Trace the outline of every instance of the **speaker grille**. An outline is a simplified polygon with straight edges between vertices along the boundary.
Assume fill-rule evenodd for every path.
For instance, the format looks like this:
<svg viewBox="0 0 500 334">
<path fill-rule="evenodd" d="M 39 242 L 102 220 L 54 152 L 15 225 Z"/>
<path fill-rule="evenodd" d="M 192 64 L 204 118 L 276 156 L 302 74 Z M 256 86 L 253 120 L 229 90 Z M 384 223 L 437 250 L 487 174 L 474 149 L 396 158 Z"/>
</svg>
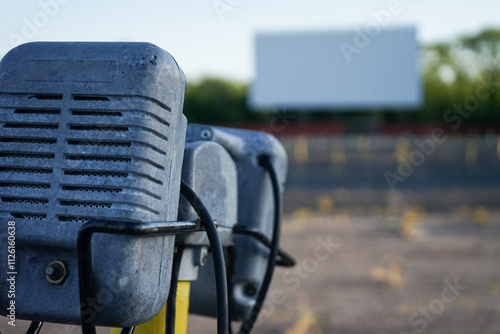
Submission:
<svg viewBox="0 0 500 334">
<path fill-rule="evenodd" d="M 169 108 L 148 98 L 132 96 L 106 96 L 64 93 L 38 93 L 34 94 L 0 94 L 0 215 L 21 220 L 55 220 L 82 223 L 94 218 L 150 221 L 161 220 L 166 206 L 163 201 L 168 186 L 169 168 L 168 158 L 173 153 L 169 139 L 171 119 L 171 113 Z"/>
</svg>

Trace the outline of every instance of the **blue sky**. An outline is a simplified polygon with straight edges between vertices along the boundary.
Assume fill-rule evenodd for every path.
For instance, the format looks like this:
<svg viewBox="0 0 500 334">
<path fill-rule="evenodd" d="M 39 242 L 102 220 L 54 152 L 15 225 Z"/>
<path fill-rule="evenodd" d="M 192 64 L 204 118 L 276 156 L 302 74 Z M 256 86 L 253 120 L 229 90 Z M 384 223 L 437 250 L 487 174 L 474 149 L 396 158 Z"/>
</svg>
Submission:
<svg viewBox="0 0 500 334">
<path fill-rule="evenodd" d="M 0 13 L 0 57 L 21 41 L 47 40 L 56 41 L 72 40 L 83 41 L 146 41 L 154 43 L 167 50 L 175 57 L 190 79 L 195 80 L 204 76 L 216 76 L 246 81 L 251 81 L 254 75 L 253 50 L 255 32 L 350 29 L 363 26 L 374 18 L 372 14 L 389 9 L 390 3 L 398 5 L 401 10 L 399 14 L 391 16 L 389 26 L 414 25 L 418 28 L 418 38 L 421 43 L 429 43 L 442 40 L 449 40 L 459 35 L 475 33 L 486 27 L 500 27 L 500 2 L 496 0 L 470 1 L 432 0 L 315 0 L 200 0 L 196 1 L 152 0 L 135 1 L 121 0 L 33 0 L 9 1 L 3 0 L 3 7 Z"/>
</svg>

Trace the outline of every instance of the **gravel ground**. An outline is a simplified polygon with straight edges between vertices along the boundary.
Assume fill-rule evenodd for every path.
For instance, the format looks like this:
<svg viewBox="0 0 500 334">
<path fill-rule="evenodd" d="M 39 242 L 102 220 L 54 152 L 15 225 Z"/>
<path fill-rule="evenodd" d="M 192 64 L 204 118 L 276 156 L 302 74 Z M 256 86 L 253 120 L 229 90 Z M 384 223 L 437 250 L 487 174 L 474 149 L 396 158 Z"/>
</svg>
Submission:
<svg viewBox="0 0 500 334">
<path fill-rule="evenodd" d="M 500 212 L 466 209 L 446 214 L 430 214 L 420 210 L 407 210 L 397 214 L 359 215 L 346 212 L 337 214 L 290 217 L 284 221 L 282 246 L 297 257 L 298 265 L 292 269 L 277 269 L 266 305 L 254 333 L 422 333 L 500 333 Z M 189 333 L 215 333 L 215 321 L 190 315 Z M 62 325 L 46 325 L 42 332 L 54 334 L 79 333 L 78 329 Z M 1 318 L 0 332 L 4 334 L 24 333 L 28 324 L 20 322 L 15 329 L 6 325 L 6 318 Z M 109 333 L 106 329 L 99 333 Z"/>
<path fill-rule="evenodd" d="M 283 231 L 283 247 L 297 256 L 299 266 L 290 270 L 277 269 L 270 295 L 276 297 L 265 308 L 254 333 L 484 333 L 499 333 L 500 327 L 500 214 L 488 211 L 430 215 L 424 212 L 409 210 L 399 215 L 359 216 L 348 214 L 294 218 L 286 220 Z M 198 317 L 191 319 L 190 333 L 213 333 L 214 323 Z M 323 245 L 331 243 L 331 254 Z M 313 319 L 308 326 L 303 326 L 307 319 Z"/>
</svg>

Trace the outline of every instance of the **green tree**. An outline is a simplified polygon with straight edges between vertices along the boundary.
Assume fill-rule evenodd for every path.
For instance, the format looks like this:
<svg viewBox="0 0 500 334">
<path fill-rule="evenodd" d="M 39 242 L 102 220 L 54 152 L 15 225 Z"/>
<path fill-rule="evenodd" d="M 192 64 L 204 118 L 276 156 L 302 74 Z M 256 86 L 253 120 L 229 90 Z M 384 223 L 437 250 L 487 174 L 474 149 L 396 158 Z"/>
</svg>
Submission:
<svg viewBox="0 0 500 334">
<path fill-rule="evenodd" d="M 478 34 L 471 36 L 465 36 L 460 39 L 462 47 L 472 52 L 474 61 L 481 75 L 486 77 L 490 77 L 495 80 L 500 79 L 500 30 L 494 29 L 486 29 Z"/>
<path fill-rule="evenodd" d="M 214 78 L 206 78 L 198 82 L 189 84 L 185 94 L 184 113 L 190 122 L 194 123 L 217 124 L 245 122 L 254 118 L 246 103 L 247 85 Z"/>
<path fill-rule="evenodd" d="M 454 42 L 440 43 L 428 46 L 423 51 L 423 80 L 425 96 L 425 102 L 417 117 L 422 121 L 442 121 L 443 113 L 454 105 L 463 103 L 468 97 L 475 96 L 476 89 L 486 82 L 500 82 L 500 30 L 488 29 L 475 35 L 463 37 Z M 478 106 L 464 122 L 475 123 L 500 123 L 500 94 L 494 90 L 486 100 L 481 100 Z"/>
<path fill-rule="evenodd" d="M 481 85 L 486 82 L 493 83 L 500 83 L 500 30 L 494 29 L 486 29 L 478 34 L 471 36 L 465 36 L 460 39 L 462 47 L 471 53 L 471 66 L 476 67 L 477 75 L 474 79 L 475 86 Z M 473 120 L 484 122 L 500 122 L 500 93 L 497 86 L 496 89 L 490 91 L 490 96 L 486 100 L 482 102 L 472 119 Z"/>
</svg>

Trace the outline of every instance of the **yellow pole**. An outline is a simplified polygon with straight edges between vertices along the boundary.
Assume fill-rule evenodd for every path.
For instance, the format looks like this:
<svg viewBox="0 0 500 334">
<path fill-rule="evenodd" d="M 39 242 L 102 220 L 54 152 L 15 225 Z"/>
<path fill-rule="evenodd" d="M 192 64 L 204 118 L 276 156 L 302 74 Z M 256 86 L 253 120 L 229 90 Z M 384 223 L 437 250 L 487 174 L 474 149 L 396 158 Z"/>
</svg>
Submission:
<svg viewBox="0 0 500 334">
<path fill-rule="evenodd" d="M 309 158 L 308 143 L 308 138 L 305 136 L 301 135 L 301 136 L 296 137 L 294 141 L 294 154 L 293 154 L 295 162 L 299 164 L 307 162 Z"/>
<path fill-rule="evenodd" d="M 410 152 L 410 141 L 407 137 L 399 136 L 396 141 L 396 145 L 394 155 L 396 161 L 398 162 L 402 160 L 406 160 L 406 162 L 409 158 Z"/>
<path fill-rule="evenodd" d="M 466 144 L 466 160 L 467 166 L 471 168 L 476 167 L 478 158 L 478 149 L 476 140 L 472 139 L 468 139 L 467 143 Z"/>
<path fill-rule="evenodd" d="M 359 135 L 356 140 L 356 147 L 358 151 L 366 151 L 370 150 L 371 144 L 370 140 L 369 138 L 365 136 Z"/>
<path fill-rule="evenodd" d="M 176 300 L 176 311 L 175 334 L 187 334 L 188 317 L 189 309 L 190 285 L 190 281 L 185 281 L 179 280 L 178 284 Z"/>
<path fill-rule="evenodd" d="M 176 303 L 175 334 L 186 334 L 187 332 L 188 313 L 189 307 L 190 282 L 188 281 L 179 280 L 177 288 Z M 162 310 L 152 319 L 140 325 L 135 328 L 134 334 L 165 334 L 166 322 L 166 306 L 164 306 Z M 121 330 L 120 328 L 111 328 L 111 334 L 120 334 Z"/>
<path fill-rule="evenodd" d="M 497 138 L 497 155 L 500 160 L 500 135 L 498 135 Z"/>
<path fill-rule="evenodd" d="M 333 165 L 341 166 L 345 164 L 346 161 L 346 157 L 344 149 L 343 144 L 339 144 L 338 146 L 332 146 L 331 149 L 330 153 L 331 161 Z"/>
</svg>

